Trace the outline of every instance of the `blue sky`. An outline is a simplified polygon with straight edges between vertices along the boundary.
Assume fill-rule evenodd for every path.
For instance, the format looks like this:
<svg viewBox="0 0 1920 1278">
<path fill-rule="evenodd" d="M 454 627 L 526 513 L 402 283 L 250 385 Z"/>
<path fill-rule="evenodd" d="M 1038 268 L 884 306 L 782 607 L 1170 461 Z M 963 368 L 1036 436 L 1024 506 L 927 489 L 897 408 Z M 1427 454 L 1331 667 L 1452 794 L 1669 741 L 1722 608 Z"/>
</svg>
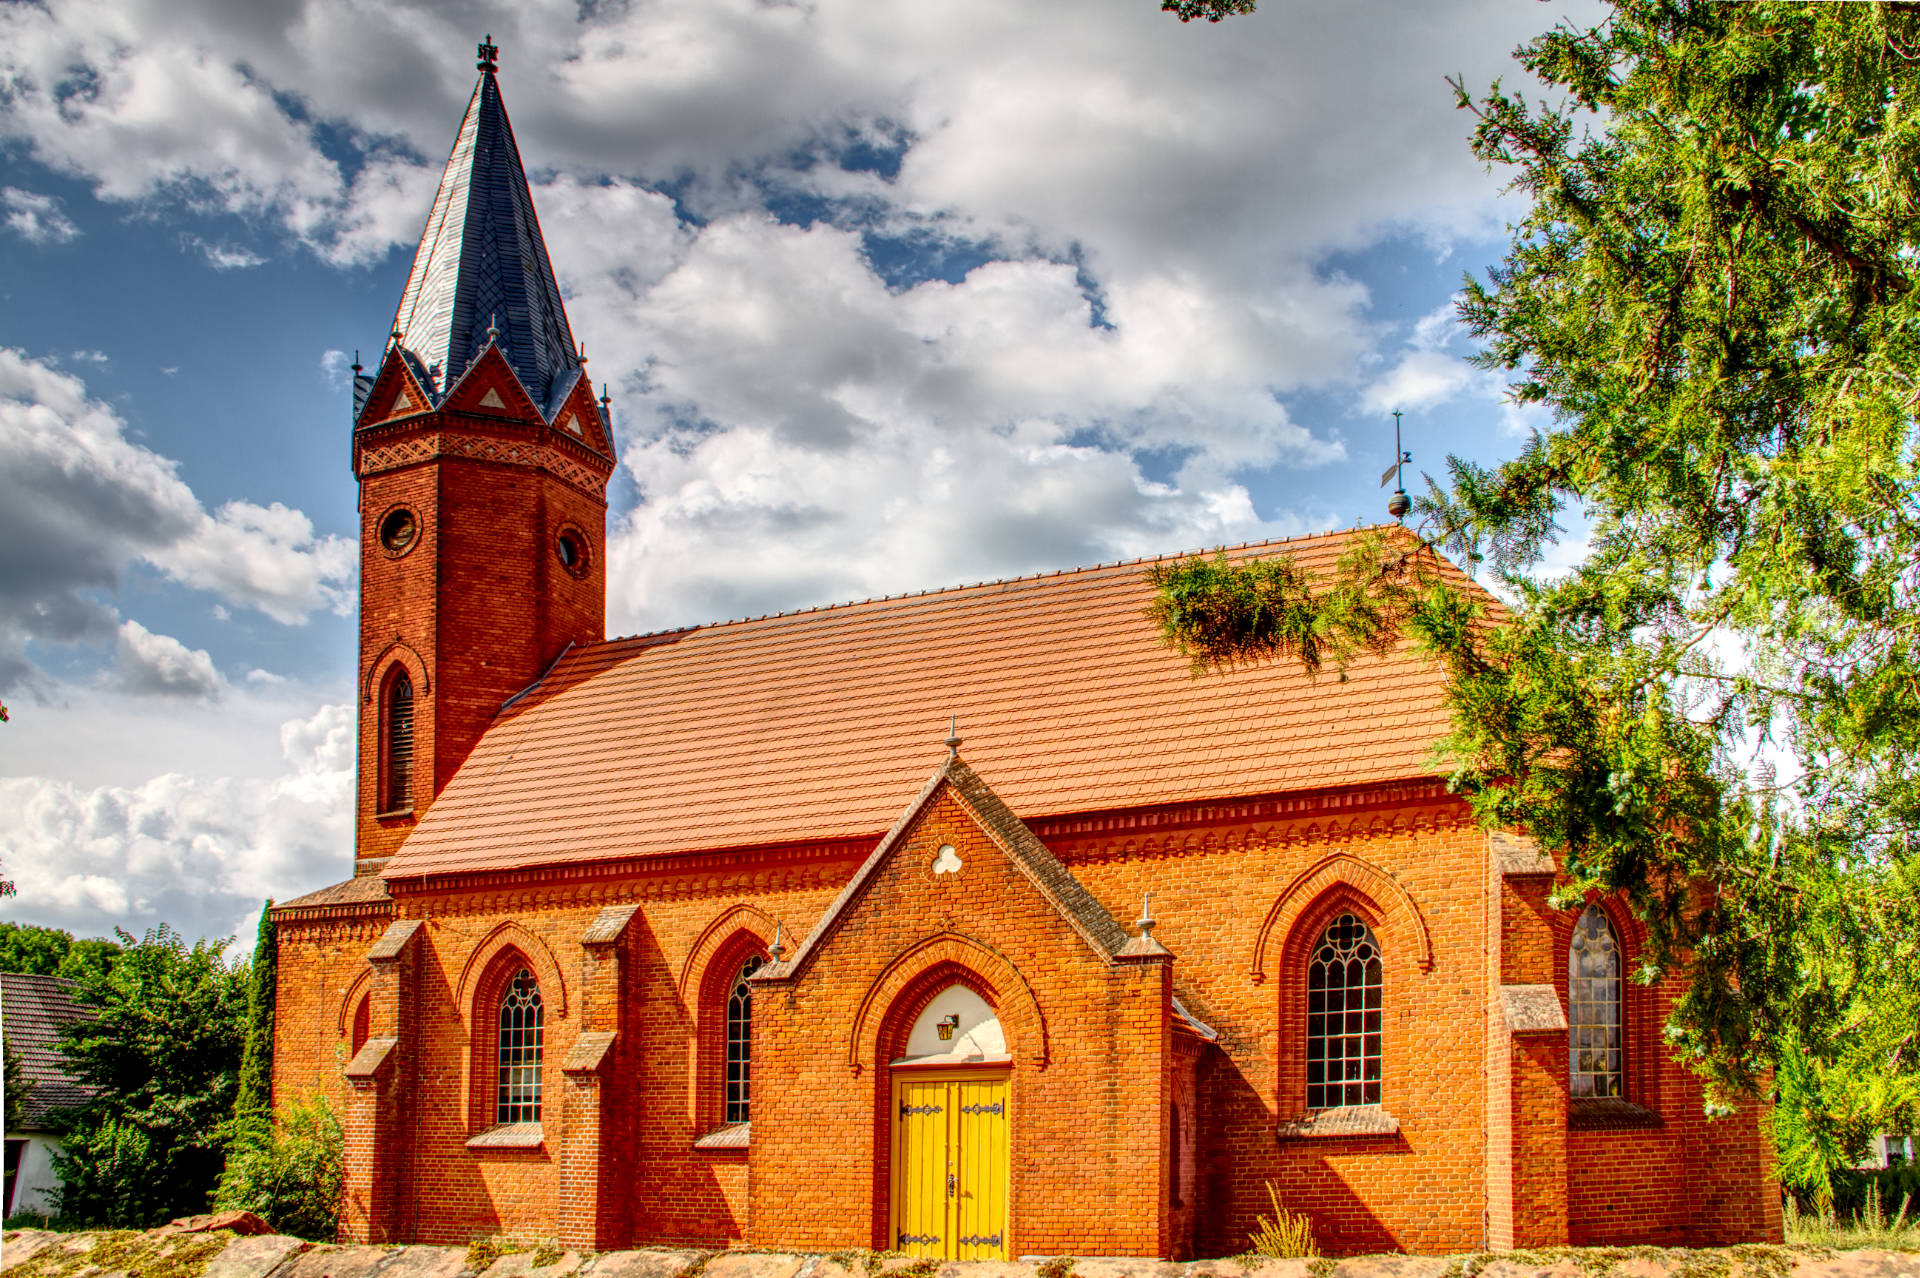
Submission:
<svg viewBox="0 0 1920 1278">
<path fill-rule="evenodd" d="M 0 692 L 14 716 L 0 731 L 0 862 L 20 885 L 7 916 L 91 933 L 170 922 L 195 935 L 244 931 L 262 896 L 285 898 L 343 876 L 350 862 L 355 490 L 348 466 L 348 359 L 381 347 L 487 32 L 501 45 L 501 80 L 575 331 L 611 392 L 622 459 L 611 520 L 609 626 L 618 633 L 1379 520 L 1396 406 L 1418 465 L 1511 452 L 1528 422 L 1502 401 L 1501 379 L 1469 368 L 1449 301 L 1462 276 L 1498 260 L 1512 207 L 1471 155 L 1444 77 L 1513 78 L 1512 47 L 1579 8 L 1473 0 L 1406 6 L 1267 1 L 1254 17 L 1185 27 L 1144 0 L 762 3 L 756 0 L 366 6 L 351 0 L 46 0 L 0 6 L 0 543 Z"/>
</svg>

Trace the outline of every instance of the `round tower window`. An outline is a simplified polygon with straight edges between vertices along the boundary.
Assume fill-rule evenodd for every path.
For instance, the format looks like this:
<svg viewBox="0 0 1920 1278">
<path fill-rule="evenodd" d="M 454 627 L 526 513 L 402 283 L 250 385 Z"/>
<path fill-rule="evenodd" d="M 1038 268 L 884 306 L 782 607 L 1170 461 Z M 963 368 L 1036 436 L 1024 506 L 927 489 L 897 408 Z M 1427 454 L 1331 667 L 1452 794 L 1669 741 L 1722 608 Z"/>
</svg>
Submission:
<svg viewBox="0 0 1920 1278">
<path fill-rule="evenodd" d="M 584 575 L 587 568 L 587 547 L 583 534 L 572 528 L 567 528 L 558 535 L 556 542 L 556 554 L 563 567 L 571 574 L 577 577 Z"/>
<path fill-rule="evenodd" d="M 378 538 L 381 545 L 390 555 L 397 556 L 405 553 L 412 548 L 418 536 L 418 524 L 415 514 L 407 507 L 396 507 L 382 518 L 378 531 Z"/>
</svg>

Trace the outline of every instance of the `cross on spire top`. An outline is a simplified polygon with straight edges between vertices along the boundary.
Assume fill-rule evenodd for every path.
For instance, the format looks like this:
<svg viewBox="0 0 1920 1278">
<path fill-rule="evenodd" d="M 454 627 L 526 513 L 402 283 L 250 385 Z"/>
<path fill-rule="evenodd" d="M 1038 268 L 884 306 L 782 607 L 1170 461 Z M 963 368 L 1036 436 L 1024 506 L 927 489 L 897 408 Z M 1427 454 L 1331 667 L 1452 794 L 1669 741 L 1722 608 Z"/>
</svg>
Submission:
<svg viewBox="0 0 1920 1278">
<path fill-rule="evenodd" d="M 493 72 L 497 70 L 498 48 L 491 40 L 490 32 L 477 47 L 477 60 L 476 69 L 483 72 Z"/>
</svg>

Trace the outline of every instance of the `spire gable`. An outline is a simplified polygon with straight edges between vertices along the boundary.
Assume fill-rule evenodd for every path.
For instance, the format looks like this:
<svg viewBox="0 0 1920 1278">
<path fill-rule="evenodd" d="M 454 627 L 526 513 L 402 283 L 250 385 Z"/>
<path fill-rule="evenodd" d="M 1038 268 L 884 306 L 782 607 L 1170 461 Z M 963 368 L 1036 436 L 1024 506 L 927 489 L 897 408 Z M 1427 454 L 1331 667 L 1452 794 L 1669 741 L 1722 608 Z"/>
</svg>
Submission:
<svg viewBox="0 0 1920 1278">
<path fill-rule="evenodd" d="M 536 404 L 546 401 L 557 378 L 579 367 L 578 352 L 531 198 L 526 176 L 490 58 L 482 57 L 481 74 L 460 127 L 423 233 L 393 327 L 402 345 L 446 386 L 459 382 L 492 339 Z"/>
<path fill-rule="evenodd" d="M 387 421 L 427 412 L 433 407 L 433 398 L 416 365 L 400 348 L 390 346 L 374 377 L 370 379 L 363 394 L 357 392 L 359 408 L 355 423 L 356 430 L 378 425 Z"/>
</svg>

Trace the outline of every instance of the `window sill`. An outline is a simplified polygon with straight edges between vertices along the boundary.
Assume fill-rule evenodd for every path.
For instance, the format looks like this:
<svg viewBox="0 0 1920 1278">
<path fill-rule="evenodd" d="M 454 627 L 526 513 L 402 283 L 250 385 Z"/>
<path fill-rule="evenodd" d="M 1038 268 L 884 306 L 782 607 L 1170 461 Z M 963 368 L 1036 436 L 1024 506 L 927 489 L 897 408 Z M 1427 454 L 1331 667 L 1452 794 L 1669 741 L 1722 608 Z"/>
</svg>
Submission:
<svg viewBox="0 0 1920 1278">
<path fill-rule="evenodd" d="M 1660 1114 L 1621 1098 L 1575 1098 L 1570 1100 L 1568 1126 L 1575 1130 L 1631 1130 L 1664 1128 L 1664 1121 Z"/>
<path fill-rule="evenodd" d="M 377 821 L 387 821 L 412 820 L 415 814 L 415 809 L 411 806 L 404 808 L 376 812 L 373 818 Z"/>
<path fill-rule="evenodd" d="M 544 1137 L 542 1125 L 538 1123 L 521 1123 L 517 1124 L 497 1124 L 474 1135 L 465 1142 L 468 1149 L 536 1149 L 544 1146 Z"/>
<path fill-rule="evenodd" d="M 692 1149 L 699 1151 L 714 1151 L 745 1150 L 750 1148 L 750 1121 L 722 1126 L 692 1142 Z"/>
<path fill-rule="evenodd" d="M 1278 1126 L 1278 1139 L 1325 1139 L 1397 1135 L 1400 1131 L 1399 1120 L 1377 1105 L 1351 1106 L 1309 1112 L 1293 1119 L 1282 1121 Z"/>
</svg>

